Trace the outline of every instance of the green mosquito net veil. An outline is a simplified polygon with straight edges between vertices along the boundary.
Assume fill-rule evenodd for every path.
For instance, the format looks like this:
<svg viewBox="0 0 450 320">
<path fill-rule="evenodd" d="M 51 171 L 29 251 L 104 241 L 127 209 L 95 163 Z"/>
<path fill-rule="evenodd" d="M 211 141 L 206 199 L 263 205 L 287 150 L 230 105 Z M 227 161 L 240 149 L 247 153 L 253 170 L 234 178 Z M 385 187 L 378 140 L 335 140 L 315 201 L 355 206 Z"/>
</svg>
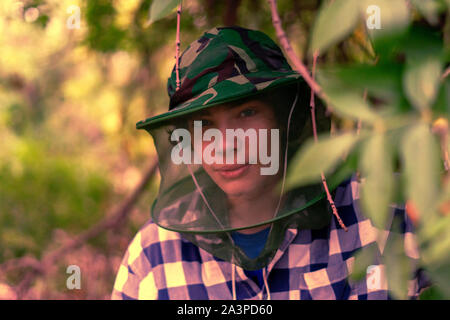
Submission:
<svg viewBox="0 0 450 320">
<path fill-rule="evenodd" d="M 158 156 L 161 179 L 159 193 L 151 208 L 152 220 L 163 228 L 181 233 L 183 237 L 218 258 L 232 262 L 247 270 L 255 270 L 266 266 L 271 260 L 284 239 L 287 228 L 321 229 L 331 222 L 332 212 L 319 176 L 317 183 L 289 190 L 283 187 L 285 173 L 278 183 L 279 187 L 273 189 L 283 200 L 271 219 L 264 221 L 256 221 L 251 225 L 235 228 L 230 224 L 227 196 L 211 178 L 200 164 L 176 164 L 172 159 L 172 149 L 182 141 L 172 141 L 174 130 L 186 125 L 183 121 L 194 121 L 195 112 L 176 120 L 168 121 L 153 129 L 146 129 L 153 138 Z M 249 99 L 260 99 L 271 104 L 274 108 L 280 128 L 280 160 L 279 170 L 289 171 L 291 158 L 305 141 L 313 136 L 310 111 L 310 90 L 302 79 L 290 84 L 246 97 L 239 97 L 239 102 Z M 255 258 L 250 258 L 233 242 L 232 233 L 245 229 L 270 223 L 270 230 L 266 244 L 260 255 Z M 324 106 L 317 101 L 315 113 L 318 133 L 330 131 L 330 118 L 326 116 Z M 330 190 L 334 190 L 339 183 L 330 181 Z M 215 106 L 208 106 L 212 112 Z"/>
</svg>

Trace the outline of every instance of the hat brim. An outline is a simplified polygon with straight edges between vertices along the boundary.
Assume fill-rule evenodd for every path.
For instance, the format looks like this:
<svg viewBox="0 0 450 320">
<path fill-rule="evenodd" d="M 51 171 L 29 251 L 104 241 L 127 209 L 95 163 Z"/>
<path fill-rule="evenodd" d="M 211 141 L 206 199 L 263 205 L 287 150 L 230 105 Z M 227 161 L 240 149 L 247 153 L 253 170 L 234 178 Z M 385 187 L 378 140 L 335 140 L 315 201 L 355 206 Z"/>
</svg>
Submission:
<svg viewBox="0 0 450 320">
<path fill-rule="evenodd" d="M 290 70 L 283 72 L 255 72 L 245 75 L 240 75 L 221 81 L 204 91 L 199 95 L 177 106 L 173 109 L 167 112 L 143 120 L 136 123 L 136 128 L 141 129 L 150 130 L 166 124 L 169 121 L 179 117 L 217 105 L 234 101 L 240 99 L 250 97 L 266 91 L 303 80 L 300 74 L 295 71 Z"/>
</svg>

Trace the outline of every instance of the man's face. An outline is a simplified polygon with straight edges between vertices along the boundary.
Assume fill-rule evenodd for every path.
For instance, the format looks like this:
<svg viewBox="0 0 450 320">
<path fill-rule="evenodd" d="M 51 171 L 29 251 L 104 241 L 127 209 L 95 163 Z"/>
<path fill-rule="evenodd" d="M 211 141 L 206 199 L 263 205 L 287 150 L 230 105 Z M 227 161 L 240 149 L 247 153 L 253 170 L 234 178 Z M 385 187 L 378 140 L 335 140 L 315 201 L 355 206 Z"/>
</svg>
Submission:
<svg viewBox="0 0 450 320">
<path fill-rule="evenodd" d="M 273 109 L 270 105 L 258 100 L 251 100 L 232 107 L 224 105 L 215 106 L 193 115 L 189 121 L 189 132 L 194 133 L 194 121 L 202 120 L 202 137 L 207 129 L 216 129 L 220 131 L 222 139 L 222 147 L 213 149 L 210 145 L 215 142 L 213 137 L 210 142 L 202 139 L 202 154 L 205 155 L 205 148 L 209 147 L 209 154 L 217 159 L 222 159 L 221 163 L 208 163 L 202 161 L 203 168 L 217 185 L 229 196 L 241 196 L 256 197 L 264 190 L 273 187 L 279 179 L 281 171 L 278 164 L 280 163 L 279 136 L 271 142 L 271 135 L 279 130 Z M 227 128 L 235 131 L 240 128 L 245 132 L 250 129 L 256 133 L 256 141 L 248 138 L 227 138 Z M 263 168 L 269 169 L 273 164 L 267 164 L 267 156 L 265 161 L 262 154 L 266 154 L 270 157 L 276 156 L 276 173 L 266 174 L 261 174 Z M 238 152 L 245 153 L 245 161 L 238 161 Z M 268 130 L 266 135 L 260 135 L 260 129 Z M 233 158 L 227 158 L 227 152 L 233 154 Z M 277 150 L 276 154 L 272 156 L 273 150 Z M 252 155 L 257 156 L 250 160 Z"/>
</svg>

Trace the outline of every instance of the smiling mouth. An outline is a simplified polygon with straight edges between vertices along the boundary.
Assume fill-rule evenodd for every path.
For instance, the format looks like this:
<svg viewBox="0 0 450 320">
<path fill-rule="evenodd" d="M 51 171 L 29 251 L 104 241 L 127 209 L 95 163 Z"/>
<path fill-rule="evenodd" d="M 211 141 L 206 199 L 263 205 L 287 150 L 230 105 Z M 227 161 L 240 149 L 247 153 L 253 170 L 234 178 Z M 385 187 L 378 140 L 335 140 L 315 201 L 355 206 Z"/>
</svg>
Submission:
<svg viewBox="0 0 450 320">
<path fill-rule="evenodd" d="M 223 177 L 228 179 L 237 178 L 241 176 L 246 172 L 249 167 L 249 164 L 244 164 L 240 165 L 236 165 L 223 167 L 215 170 L 217 172 Z"/>
</svg>

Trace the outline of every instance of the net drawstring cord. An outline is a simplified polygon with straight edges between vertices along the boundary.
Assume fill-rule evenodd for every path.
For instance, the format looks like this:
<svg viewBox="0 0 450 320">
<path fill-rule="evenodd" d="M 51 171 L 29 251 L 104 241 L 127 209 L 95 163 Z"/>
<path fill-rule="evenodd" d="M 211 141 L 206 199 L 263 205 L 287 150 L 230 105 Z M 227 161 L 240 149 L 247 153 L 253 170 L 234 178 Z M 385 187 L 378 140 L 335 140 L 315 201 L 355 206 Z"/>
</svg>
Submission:
<svg viewBox="0 0 450 320">
<path fill-rule="evenodd" d="M 286 143 L 284 155 L 283 172 L 282 184 L 281 189 L 279 200 L 273 216 L 274 217 L 276 216 L 279 210 L 284 190 L 286 178 L 287 164 L 287 157 L 288 151 L 289 137 L 290 125 L 293 112 L 297 103 L 298 98 L 300 89 L 298 84 L 296 95 L 293 103 L 290 109 L 290 110 L 287 121 L 286 136 Z"/>
<path fill-rule="evenodd" d="M 269 288 L 267 280 L 268 275 L 267 277 L 266 267 L 267 268 L 266 266 L 264 269 L 263 267 L 263 276 L 264 284 L 266 289 L 267 295 L 267 300 L 271 300 L 271 297 Z"/>
<path fill-rule="evenodd" d="M 233 300 L 237 300 L 236 295 L 236 266 L 233 260 L 232 265 L 232 298 Z"/>
</svg>

